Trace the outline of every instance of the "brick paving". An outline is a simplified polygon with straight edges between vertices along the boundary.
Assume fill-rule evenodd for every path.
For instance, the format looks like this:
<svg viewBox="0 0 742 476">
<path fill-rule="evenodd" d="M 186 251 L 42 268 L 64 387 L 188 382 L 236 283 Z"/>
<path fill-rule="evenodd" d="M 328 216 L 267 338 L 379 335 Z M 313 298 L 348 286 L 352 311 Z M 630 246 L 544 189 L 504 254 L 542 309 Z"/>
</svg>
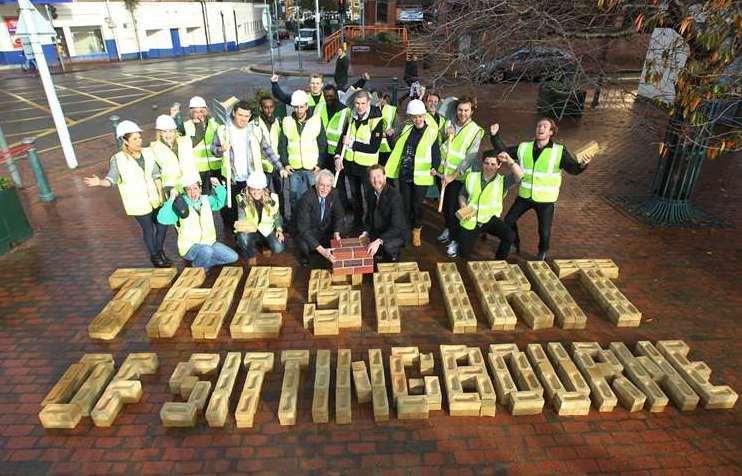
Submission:
<svg viewBox="0 0 742 476">
<path fill-rule="evenodd" d="M 593 137 L 608 148 L 582 176 L 565 178 L 556 216 L 551 258 L 592 257 L 611 258 L 621 267 L 620 289 L 645 315 L 639 328 L 621 329 L 612 326 L 587 293 L 571 281 L 566 285 L 589 319 L 586 330 L 528 329 L 520 322 L 514 332 L 490 332 L 462 262 L 459 266 L 480 321 L 477 334 L 452 335 L 439 286 L 434 281 L 429 306 L 403 309 L 401 334 L 377 335 L 370 279 L 363 286 L 363 329 L 318 338 L 302 328 L 301 315 L 309 273 L 298 268 L 292 254 L 258 259 L 261 263 L 294 266 L 294 279 L 280 340 L 233 342 L 224 328 L 216 342 L 193 342 L 186 324 L 171 339 L 149 340 L 144 326 L 164 296 L 164 290 L 154 291 L 113 342 L 91 341 L 86 326 L 112 296 L 106 277 L 116 268 L 149 265 L 135 222 L 125 217 L 116 191 L 85 188 L 81 177 L 91 173 L 103 173 L 110 150 L 106 140 L 79 145 L 80 170 L 63 173 L 61 155 L 54 151 L 44 155 L 57 201 L 42 205 L 32 187 L 22 193 L 36 237 L 0 260 L 0 376 L 0 474 L 66 473 L 95 474 L 291 472 L 425 474 L 638 472 L 692 474 L 739 474 L 742 460 L 739 404 L 734 410 L 703 410 L 681 413 L 670 405 L 663 413 L 629 413 L 622 409 L 580 417 L 559 417 L 549 408 L 540 415 L 513 417 L 499 404 L 495 418 L 451 417 L 444 411 L 431 413 L 430 420 L 374 423 L 370 405 L 353 403 L 352 425 L 311 423 L 313 367 L 304 373 L 297 426 L 281 428 L 276 417 L 282 377 L 280 366 L 268 375 L 253 429 L 237 429 L 231 414 L 224 428 L 209 428 L 202 417 L 193 429 L 165 429 L 159 421 L 160 406 L 171 399 L 167 381 L 176 364 L 195 352 L 304 349 L 352 349 L 354 359 L 366 358 L 367 348 L 381 348 L 388 357 L 391 345 L 418 345 L 423 352 L 436 352 L 437 375 L 441 375 L 438 344 L 467 344 L 485 349 L 489 343 L 515 342 L 520 345 L 553 341 L 623 341 L 631 347 L 638 340 L 683 339 L 691 346 L 691 360 L 704 360 L 713 371 L 710 381 L 742 390 L 739 316 L 742 305 L 739 238 L 742 162 L 731 157 L 705 163 L 695 203 L 726 223 L 724 227 L 691 229 L 649 229 L 609 204 L 610 196 L 646 193 L 655 167 L 656 134 L 645 127 L 630 126 L 645 107 L 639 103 L 628 109 L 600 109 L 577 121 L 563 121 L 560 136 L 573 149 Z M 142 377 L 144 395 L 140 403 L 126 406 L 111 428 L 97 428 L 86 418 L 73 430 L 44 430 L 38 420 L 39 403 L 67 367 L 87 352 L 112 352 L 118 365 L 129 352 L 157 352 L 161 364 L 156 375 Z M 507 143 L 530 134 L 534 120 L 532 91 L 526 86 L 508 106 L 485 103 L 476 115 L 482 125 L 498 119 Z M 418 261 L 421 269 L 434 272 L 436 262 L 446 260 L 434 239 L 442 220 L 428 209 L 422 249 L 405 249 L 403 259 Z M 512 256 L 514 264 L 536 255 L 535 215 L 522 218 L 523 257 Z M 494 257 L 494 239 L 477 244 L 481 256 Z M 175 232 L 168 231 L 167 254 L 176 257 Z M 243 388 L 244 370 L 237 379 L 236 390 Z M 238 394 L 235 390 L 230 408 L 233 412 Z"/>
</svg>

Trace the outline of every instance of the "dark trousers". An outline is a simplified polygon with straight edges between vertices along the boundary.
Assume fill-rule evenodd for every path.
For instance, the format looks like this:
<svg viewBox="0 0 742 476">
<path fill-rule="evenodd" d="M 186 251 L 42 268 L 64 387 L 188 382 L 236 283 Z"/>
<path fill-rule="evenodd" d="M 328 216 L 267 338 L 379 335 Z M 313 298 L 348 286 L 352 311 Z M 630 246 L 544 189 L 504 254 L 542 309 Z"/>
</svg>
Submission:
<svg viewBox="0 0 742 476">
<path fill-rule="evenodd" d="M 396 238 L 385 241 L 380 247 L 375 256 L 376 260 L 386 261 L 390 261 L 395 262 L 399 261 L 400 251 L 405 242 L 400 238 Z M 378 237 L 371 239 L 372 241 Z"/>
<path fill-rule="evenodd" d="M 403 208 L 405 216 L 411 228 L 421 228 L 422 224 L 422 207 L 427 191 L 427 186 L 419 186 L 414 184 L 414 182 L 408 182 L 400 179 L 395 182 L 402 198 Z"/>
<path fill-rule="evenodd" d="M 543 253 L 547 252 L 549 248 L 551 229 L 555 208 L 555 203 L 539 203 L 531 200 L 518 197 L 508 211 L 504 220 L 506 224 L 510 226 L 514 233 L 514 243 L 518 245 L 520 244 L 517 225 L 517 220 L 526 212 L 532 208 L 536 211 L 538 222 L 539 244 L 538 249 L 539 253 Z"/>
<path fill-rule="evenodd" d="M 320 258 L 318 254 L 315 249 L 310 247 L 309 243 L 301 236 L 297 236 L 296 241 L 297 246 L 299 250 L 300 256 L 302 259 L 308 261 L 314 257 Z M 322 237 L 318 240 L 323 247 L 329 248 L 332 235 L 330 234 Z M 330 263 L 322 257 L 321 259 L 323 262 Z"/>
<path fill-rule="evenodd" d="M 370 186 L 368 182 L 367 175 L 360 175 L 353 173 L 348 173 L 347 176 L 350 189 L 354 220 L 354 225 L 358 226 L 358 225 L 362 224 L 364 215 L 364 201 L 363 196 L 370 192 Z M 357 164 L 355 167 L 358 168 Z"/>
<path fill-rule="evenodd" d="M 458 225 L 455 232 L 455 239 L 459 245 L 458 251 L 460 256 L 465 259 L 469 258 L 476 242 L 483 232 L 496 236 L 500 239 L 500 244 L 495 255 L 497 260 L 505 260 L 515 237 L 515 234 L 509 225 L 496 216 L 491 218 L 488 222 L 471 230 L 467 230 Z"/>
<path fill-rule="evenodd" d="M 454 231 L 458 225 L 459 220 L 456 216 L 456 212 L 459 210 L 458 196 L 463 184 L 462 182 L 456 180 L 446 185 L 443 203 L 443 213 L 445 222 L 445 226 L 450 232 L 454 232 Z"/>
<path fill-rule="evenodd" d="M 157 255 L 162 252 L 167 230 L 167 226 L 159 223 L 156 218 L 159 208 L 149 214 L 138 216 L 134 216 L 142 231 L 142 237 L 149 252 L 150 256 Z"/>
<path fill-rule="evenodd" d="M 234 182 L 231 187 L 231 207 L 224 206 L 220 212 L 224 225 L 224 230 L 225 238 L 234 235 L 234 225 L 238 217 L 238 210 L 236 201 L 236 197 L 246 188 L 246 182 Z"/>
</svg>

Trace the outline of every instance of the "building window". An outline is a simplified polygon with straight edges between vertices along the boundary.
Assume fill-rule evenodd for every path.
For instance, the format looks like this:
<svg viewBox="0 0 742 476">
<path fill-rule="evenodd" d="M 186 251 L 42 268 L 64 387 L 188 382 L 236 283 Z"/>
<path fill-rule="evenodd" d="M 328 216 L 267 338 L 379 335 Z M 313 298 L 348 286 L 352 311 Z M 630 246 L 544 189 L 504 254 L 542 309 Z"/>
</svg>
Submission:
<svg viewBox="0 0 742 476">
<path fill-rule="evenodd" d="M 100 28 L 81 26 L 83 27 L 70 27 L 71 34 L 74 46 L 74 50 L 77 56 L 105 53 L 105 47 Z"/>
</svg>

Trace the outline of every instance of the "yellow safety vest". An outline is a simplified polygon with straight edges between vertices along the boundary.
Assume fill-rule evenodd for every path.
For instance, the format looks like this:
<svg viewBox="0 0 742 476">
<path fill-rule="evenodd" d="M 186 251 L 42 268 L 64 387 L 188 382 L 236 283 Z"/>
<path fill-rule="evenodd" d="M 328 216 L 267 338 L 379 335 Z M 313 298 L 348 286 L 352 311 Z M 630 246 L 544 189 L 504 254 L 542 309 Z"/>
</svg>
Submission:
<svg viewBox="0 0 742 476">
<path fill-rule="evenodd" d="M 152 172 L 156 163 L 153 152 L 148 148 L 143 148 L 141 152 L 144 160 L 144 170 L 140 167 L 135 159 L 120 151 L 113 156 L 119 172 L 118 189 L 127 215 L 136 216 L 147 215 L 162 204 L 163 200 L 161 184 L 152 178 Z"/>
<path fill-rule="evenodd" d="M 211 147 L 219 124 L 212 118 L 208 118 L 204 139 L 193 147 L 192 153 L 196 163 L 199 172 L 203 172 L 211 170 L 220 170 L 222 159 L 213 156 L 211 152 Z M 184 123 L 185 136 L 189 138 L 195 136 L 195 125 L 191 119 Z"/>
<path fill-rule="evenodd" d="M 318 116 L 321 120 L 323 127 L 327 128 L 327 125 L 329 120 L 327 112 L 327 107 L 323 92 L 320 96 L 320 99 L 316 103 L 311 93 L 307 92 L 308 100 L 308 106 L 312 111 L 313 116 Z"/>
<path fill-rule="evenodd" d="M 534 141 L 520 143 L 517 150 L 519 164 L 524 171 L 524 175 L 519 186 L 519 196 L 541 203 L 551 203 L 556 202 L 559 194 L 562 179 L 560 167 L 564 145 L 558 144 L 543 149 L 534 162 L 533 153 Z"/>
<path fill-rule="evenodd" d="M 465 158 L 468 150 L 476 138 L 484 134 L 483 129 L 477 125 L 474 121 L 470 120 L 465 126 L 460 129 L 452 139 L 447 138 L 441 146 L 441 164 L 438 171 L 447 175 L 455 173 L 458 166 Z M 452 121 L 447 121 L 444 130 L 444 134 L 449 125 L 453 125 Z M 463 180 L 460 176 L 458 180 Z"/>
<path fill-rule="evenodd" d="M 278 147 L 281 129 L 280 120 L 275 119 L 270 129 L 262 118 L 263 117 L 258 117 L 258 124 L 264 137 L 268 138 L 273 151 L 278 156 Z M 268 174 L 272 173 L 274 169 L 273 164 L 265 157 L 263 157 L 262 162 L 264 172 Z"/>
<path fill-rule="evenodd" d="M 188 217 L 179 220 L 177 227 L 178 231 L 178 249 L 181 256 L 185 256 L 192 246 L 197 244 L 212 245 L 216 240 L 216 232 L 214 224 L 212 209 L 207 195 L 200 196 L 201 203 L 201 207 L 199 212 L 189 203 L 189 212 Z"/>
<path fill-rule="evenodd" d="M 309 170 L 313 170 L 317 166 L 319 158 L 319 151 L 317 139 L 321 132 L 321 121 L 318 115 L 312 115 L 305 123 L 301 134 L 299 134 L 297 123 L 293 116 L 287 116 L 282 119 L 282 130 L 287 139 L 287 150 L 289 166 L 296 170 L 302 169 Z"/>
<path fill-rule="evenodd" d="M 397 110 L 397 106 L 384 105 L 382 109 L 382 118 L 384 125 L 384 131 L 394 126 Z M 383 153 L 391 152 L 391 148 L 386 137 L 386 134 L 384 134 L 379 151 Z"/>
<path fill-rule="evenodd" d="M 262 132 L 259 127 L 252 125 L 248 125 L 252 130 L 248 139 L 253 164 L 251 169 L 256 170 L 263 170 L 262 155 L 262 150 L 260 144 L 262 136 Z M 231 180 L 233 180 L 230 159 L 232 151 L 230 145 L 230 151 L 222 156 L 221 172 L 222 176 Z M 231 143 L 229 135 L 229 128 L 225 125 L 220 125 L 217 130 L 218 137 L 222 146 L 223 151 L 226 145 Z"/>
<path fill-rule="evenodd" d="M 267 237 L 276 229 L 276 222 L 279 212 L 279 204 L 278 195 L 271 193 L 270 196 L 274 204 L 273 206 L 268 206 L 264 205 L 260 219 L 258 223 L 257 210 L 252 201 L 252 199 L 249 199 L 244 208 L 245 212 L 245 219 L 252 227 L 256 228 L 261 235 Z"/>
<path fill-rule="evenodd" d="M 191 152 L 190 142 L 190 138 L 178 137 L 176 140 L 176 152 L 165 143 L 159 140 L 151 142 L 149 147 L 153 154 L 156 162 L 160 168 L 164 187 L 180 187 L 181 169 L 181 163 L 184 159 L 183 156 L 187 156 Z"/>
<path fill-rule="evenodd" d="M 416 148 L 413 167 L 413 184 L 420 186 L 433 185 L 433 177 L 430 173 L 432 166 L 432 148 L 437 138 L 437 130 L 427 125 Z M 397 179 L 400 175 L 402 160 L 406 147 L 407 140 L 414 126 L 408 123 L 403 129 L 391 153 L 386 165 L 387 176 L 393 179 Z"/>
<path fill-rule="evenodd" d="M 335 112 L 329 122 L 326 128 L 326 135 L 328 146 L 328 153 L 333 155 L 337 152 L 341 137 L 346 121 L 350 116 L 351 112 L 350 108 L 347 107 Z"/>
<path fill-rule="evenodd" d="M 428 125 L 437 129 L 439 134 L 442 132 L 446 123 L 446 118 L 440 114 L 437 123 L 435 117 L 431 114 L 426 112 L 425 120 Z"/>
<path fill-rule="evenodd" d="M 468 198 L 467 205 L 476 211 L 474 216 L 464 220 L 460 220 L 460 225 L 467 230 L 472 230 L 476 227 L 477 223 L 484 224 L 490 221 L 493 216 L 499 217 L 502 214 L 504 190 L 504 176 L 497 174 L 495 178 L 486 184 L 484 189 L 481 188 L 481 184 L 482 172 L 470 172 L 466 174 L 465 187 L 468 194 Z"/>
<path fill-rule="evenodd" d="M 369 144 L 372 139 L 372 132 L 383 119 L 380 117 L 369 117 L 366 122 L 357 127 L 356 121 L 351 117 L 347 135 L 353 139 L 354 143 L 358 143 Z M 344 159 L 349 162 L 354 162 L 362 166 L 369 166 L 378 163 L 379 155 L 379 150 L 373 153 L 362 152 L 351 150 L 347 150 Z"/>
</svg>

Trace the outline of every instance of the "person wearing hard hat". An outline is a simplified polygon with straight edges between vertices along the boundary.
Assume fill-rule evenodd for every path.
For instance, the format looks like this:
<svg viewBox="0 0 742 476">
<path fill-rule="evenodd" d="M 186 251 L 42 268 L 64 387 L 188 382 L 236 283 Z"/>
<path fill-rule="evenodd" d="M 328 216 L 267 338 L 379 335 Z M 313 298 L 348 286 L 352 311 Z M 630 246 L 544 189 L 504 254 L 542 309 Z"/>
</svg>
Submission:
<svg viewBox="0 0 742 476">
<path fill-rule="evenodd" d="M 442 162 L 438 169 L 439 173 L 443 175 L 441 192 L 444 196 L 443 201 L 443 211 L 446 227 L 437 239 L 442 243 L 450 242 L 450 234 L 457 225 L 458 195 L 463 185 L 463 177 L 472 165 L 478 164 L 478 154 L 481 140 L 484 135 L 484 130 L 471 119 L 475 108 L 475 100 L 470 97 L 461 97 L 456 102 L 456 119 L 446 121 L 445 134 L 441 147 Z"/>
<path fill-rule="evenodd" d="M 354 94 L 352 116 L 348 122 L 342 134 L 342 149 L 334 155 L 335 171 L 342 171 L 344 177 L 348 177 L 353 204 L 354 228 L 358 229 L 362 227 L 364 213 L 363 202 L 363 196 L 368 190 L 368 168 L 379 162 L 379 153 L 384 133 L 384 124 L 381 114 L 381 110 L 377 107 L 372 107 L 370 94 L 363 89 Z"/>
<path fill-rule="evenodd" d="M 200 267 L 208 271 L 211 267 L 232 263 L 238 260 L 238 254 L 232 249 L 216 240 L 216 232 L 212 211 L 219 211 L 226 204 L 226 190 L 216 177 L 210 177 L 212 194 L 202 194 L 202 187 L 199 174 L 195 171 L 190 171 L 181 177 L 181 183 L 184 193 L 180 195 L 176 189 L 171 190 L 170 198 L 162 207 L 157 215 L 157 220 L 164 225 L 175 225 L 178 232 L 178 238 L 177 242 L 179 254 L 186 260 L 190 261 L 193 267 Z"/>
<path fill-rule="evenodd" d="M 237 244 L 242 252 L 248 259 L 248 264 L 253 265 L 257 264 L 256 253 L 256 247 L 261 244 L 267 245 L 273 254 L 281 254 L 285 248 L 279 202 L 276 194 L 270 193 L 265 175 L 260 173 L 252 173 L 247 180 L 247 187 L 236 199 L 239 212 L 239 219 L 235 224 L 235 231 L 237 235 Z"/>
<path fill-rule="evenodd" d="M 563 144 L 556 143 L 553 139 L 557 131 L 556 123 L 550 118 L 542 118 L 537 121 L 534 138 L 528 141 L 521 142 L 516 146 L 506 147 L 498 135 L 499 125 L 495 123 L 490 126 L 490 139 L 495 150 L 502 151 L 511 157 L 515 157 L 524 171 L 524 176 L 519 186 L 518 196 L 503 219 L 512 229 L 515 235 L 514 242 L 516 252 L 521 252 L 517 224 L 518 219 L 529 210 L 533 209 L 537 214 L 539 239 L 537 260 L 544 261 L 549 248 L 554 212 L 562 181 L 562 170 L 572 175 L 578 175 L 585 171 L 593 156 L 589 155 L 580 160 L 571 154 Z"/>
<path fill-rule="evenodd" d="M 324 128 L 319 117 L 308 108 L 308 95 L 302 90 L 297 90 L 292 94 L 291 105 L 294 109 L 292 114 L 283 118 L 281 124 L 281 135 L 279 141 L 279 152 L 283 163 L 290 176 L 290 206 L 292 211 L 301 195 L 315 185 L 315 175 L 326 162 L 327 143 Z"/>
<path fill-rule="evenodd" d="M 406 113 L 411 119 L 411 123 L 404 126 L 393 148 L 386 166 L 387 175 L 396 181 L 401 196 L 406 218 L 412 229 L 412 245 L 416 247 L 421 246 L 422 206 L 428 187 L 433 184 L 441 158 L 437 129 L 426 122 L 426 107 L 419 99 L 413 99 L 407 104 Z"/>
<path fill-rule="evenodd" d="M 156 267 L 168 267 L 172 264 L 164 253 L 163 248 L 167 227 L 157 222 L 156 215 L 162 204 L 163 200 L 160 168 L 151 149 L 142 147 L 142 129 L 135 123 L 126 119 L 116 126 L 116 138 L 122 140 L 122 149 L 111 157 L 107 176 L 102 179 L 95 175 L 83 179 L 86 185 L 92 187 L 106 187 L 117 186 L 127 215 L 133 216 L 141 228 L 143 239 L 150 255 L 151 263 Z"/>
<path fill-rule="evenodd" d="M 150 142 L 149 146 L 161 171 L 164 194 L 168 197 L 171 189 L 180 186 L 180 180 L 182 173 L 182 169 L 196 166 L 193 162 L 191 140 L 186 137 L 179 137 L 177 133 L 177 127 L 174 119 L 168 115 L 161 115 L 156 118 L 155 127 L 157 132 L 155 141 Z"/>
<path fill-rule="evenodd" d="M 207 103 L 201 96 L 194 96 L 189 100 L 190 119 L 184 122 L 181 134 L 191 139 L 192 153 L 195 164 L 200 175 L 204 193 L 210 193 L 210 177 L 216 177 L 220 178 L 219 173 L 222 163 L 222 159 L 214 156 L 211 150 L 218 126 L 216 120 L 208 115 Z"/>
<path fill-rule="evenodd" d="M 272 171 L 275 167 L 283 177 L 287 174 L 283 169 L 283 165 L 278 157 L 274 152 L 268 139 L 263 133 L 259 125 L 251 121 L 252 112 L 248 101 L 240 100 L 231 108 L 229 124 L 219 125 L 216 136 L 212 145 L 212 152 L 214 156 L 223 158 L 221 173 L 223 177 L 229 177 L 231 181 L 231 204 L 245 188 L 248 177 L 256 173 L 264 175 L 264 165 L 261 158 L 267 157 Z M 224 224 L 225 233 L 234 231 L 234 224 L 238 215 L 236 205 L 222 208 L 221 213 Z"/>
<path fill-rule="evenodd" d="M 483 152 L 481 171 L 469 170 L 465 177 L 463 186 L 457 198 L 459 207 L 461 211 L 458 225 L 452 234 L 452 239 L 447 248 L 448 257 L 460 256 L 465 259 L 469 259 L 473 248 L 481 235 L 485 233 L 493 235 L 500 239 L 500 244 L 497 250 L 495 260 L 505 260 L 515 236 L 510 227 L 500 218 L 503 208 L 503 201 L 508 189 L 518 183 L 523 178 L 523 169 L 506 153 L 498 153 L 494 149 Z"/>
</svg>

